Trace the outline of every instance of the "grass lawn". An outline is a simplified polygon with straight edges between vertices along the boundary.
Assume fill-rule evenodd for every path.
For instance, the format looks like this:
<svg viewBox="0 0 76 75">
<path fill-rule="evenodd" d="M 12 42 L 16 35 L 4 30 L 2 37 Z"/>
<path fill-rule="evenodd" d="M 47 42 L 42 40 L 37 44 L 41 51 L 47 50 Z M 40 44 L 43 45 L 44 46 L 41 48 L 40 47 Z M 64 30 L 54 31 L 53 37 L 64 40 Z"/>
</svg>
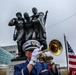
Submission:
<svg viewBox="0 0 76 75">
<path fill-rule="evenodd" d="M 67 70 L 64 70 L 59 72 L 61 72 L 61 75 L 68 75 Z"/>
<path fill-rule="evenodd" d="M 2 70 L 0 70 L 0 75 L 6 75 L 6 71 Z"/>
</svg>

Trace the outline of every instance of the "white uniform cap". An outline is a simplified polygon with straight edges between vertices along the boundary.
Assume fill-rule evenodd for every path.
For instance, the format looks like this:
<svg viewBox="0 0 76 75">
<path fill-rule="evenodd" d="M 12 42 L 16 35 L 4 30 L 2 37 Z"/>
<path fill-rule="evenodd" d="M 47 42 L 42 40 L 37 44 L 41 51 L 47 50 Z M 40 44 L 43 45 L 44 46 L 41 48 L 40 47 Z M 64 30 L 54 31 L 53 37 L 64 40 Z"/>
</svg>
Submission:
<svg viewBox="0 0 76 75">
<path fill-rule="evenodd" d="M 23 47 L 23 51 L 32 50 L 36 48 L 39 48 L 41 46 L 39 42 L 36 40 L 29 40 L 24 43 L 22 49 Z"/>
</svg>

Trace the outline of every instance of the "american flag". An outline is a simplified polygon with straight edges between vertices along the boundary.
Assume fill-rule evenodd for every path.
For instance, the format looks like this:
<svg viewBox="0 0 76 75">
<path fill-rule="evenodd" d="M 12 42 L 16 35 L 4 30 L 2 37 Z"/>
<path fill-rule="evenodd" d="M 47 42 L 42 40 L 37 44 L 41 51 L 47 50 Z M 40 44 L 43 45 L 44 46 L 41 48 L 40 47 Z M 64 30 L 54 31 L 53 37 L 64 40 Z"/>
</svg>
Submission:
<svg viewBox="0 0 76 75">
<path fill-rule="evenodd" d="M 74 73 L 75 71 L 76 73 L 76 56 L 73 50 L 68 42 L 67 41 L 68 53 L 68 66 L 70 71 Z M 72 73 L 72 75 L 73 75 L 73 74 Z"/>
</svg>

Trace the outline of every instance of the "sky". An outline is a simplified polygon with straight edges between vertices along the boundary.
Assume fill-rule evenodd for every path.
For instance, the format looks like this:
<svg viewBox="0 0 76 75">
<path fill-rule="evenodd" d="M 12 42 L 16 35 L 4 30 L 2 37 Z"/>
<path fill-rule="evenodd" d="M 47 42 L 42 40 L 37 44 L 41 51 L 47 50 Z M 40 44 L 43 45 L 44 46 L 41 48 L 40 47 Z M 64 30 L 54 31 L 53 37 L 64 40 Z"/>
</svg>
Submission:
<svg viewBox="0 0 76 75">
<path fill-rule="evenodd" d="M 13 39 L 14 25 L 13 27 L 9 27 L 8 24 L 11 19 L 15 17 L 15 15 L 17 12 L 21 12 L 23 14 L 24 12 L 28 12 L 31 17 L 32 13 L 32 7 L 36 7 L 40 13 L 41 11 L 45 13 L 46 11 L 47 10 L 48 10 L 48 14 L 46 24 L 45 28 L 46 27 L 47 43 L 49 44 L 50 41 L 54 39 L 56 39 L 60 41 L 62 43 L 63 49 L 62 53 L 58 56 L 56 56 L 52 54 L 52 55 L 54 58 L 54 60 L 53 61 L 58 64 L 60 64 L 60 66 L 65 66 L 66 64 L 66 55 L 65 51 L 64 36 L 63 36 L 65 33 L 66 37 L 66 38 L 74 51 L 76 54 L 76 34 L 75 36 L 76 28 L 76 0 L 0 0 L 0 46 L 3 46 L 16 45 L 16 41 L 13 41 Z"/>
</svg>

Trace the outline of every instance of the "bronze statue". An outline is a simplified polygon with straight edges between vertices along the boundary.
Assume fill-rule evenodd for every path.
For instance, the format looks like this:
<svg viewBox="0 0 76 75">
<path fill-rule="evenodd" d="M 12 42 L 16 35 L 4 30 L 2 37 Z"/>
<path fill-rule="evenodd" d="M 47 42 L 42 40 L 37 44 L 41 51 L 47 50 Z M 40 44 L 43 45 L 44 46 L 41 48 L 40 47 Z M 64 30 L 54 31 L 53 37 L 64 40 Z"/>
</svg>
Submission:
<svg viewBox="0 0 76 75">
<path fill-rule="evenodd" d="M 17 41 L 18 50 L 19 54 L 19 57 L 21 57 L 25 54 L 24 53 L 22 49 L 22 45 L 24 40 L 23 35 L 24 37 L 24 18 L 23 20 L 22 15 L 19 11 L 17 14 L 16 12 L 16 17 L 18 18 L 13 18 L 9 23 L 8 25 L 11 26 L 15 26 L 15 28 L 13 38 L 14 41 Z"/>
<path fill-rule="evenodd" d="M 47 39 L 46 35 L 46 31 L 45 26 L 47 15 L 48 11 L 46 11 L 45 16 L 43 12 L 38 12 L 37 8 L 33 7 L 32 10 L 33 15 L 31 16 L 29 16 L 29 15 L 26 11 L 23 16 L 25 17 L 23 18 L 21 13 L 20 12 L 16 13 L 16 18 L 14 18 L 10 21 L 8 25 L 11 26 L 15 26 L 15 28 L 13 36 L 13 40 L 16 41 L 17 41 L 18 50 L 19 54 L 19 57 L 24 57 L 24 53 L 22 49 L 22 46 L 26 41 L 31 40 L 36 40 L 40 42 L 41 44 L 42 46 L 43 44 L 43 50 L 47 48 L 47 44 L 46 39 Z"/>
</svg>

